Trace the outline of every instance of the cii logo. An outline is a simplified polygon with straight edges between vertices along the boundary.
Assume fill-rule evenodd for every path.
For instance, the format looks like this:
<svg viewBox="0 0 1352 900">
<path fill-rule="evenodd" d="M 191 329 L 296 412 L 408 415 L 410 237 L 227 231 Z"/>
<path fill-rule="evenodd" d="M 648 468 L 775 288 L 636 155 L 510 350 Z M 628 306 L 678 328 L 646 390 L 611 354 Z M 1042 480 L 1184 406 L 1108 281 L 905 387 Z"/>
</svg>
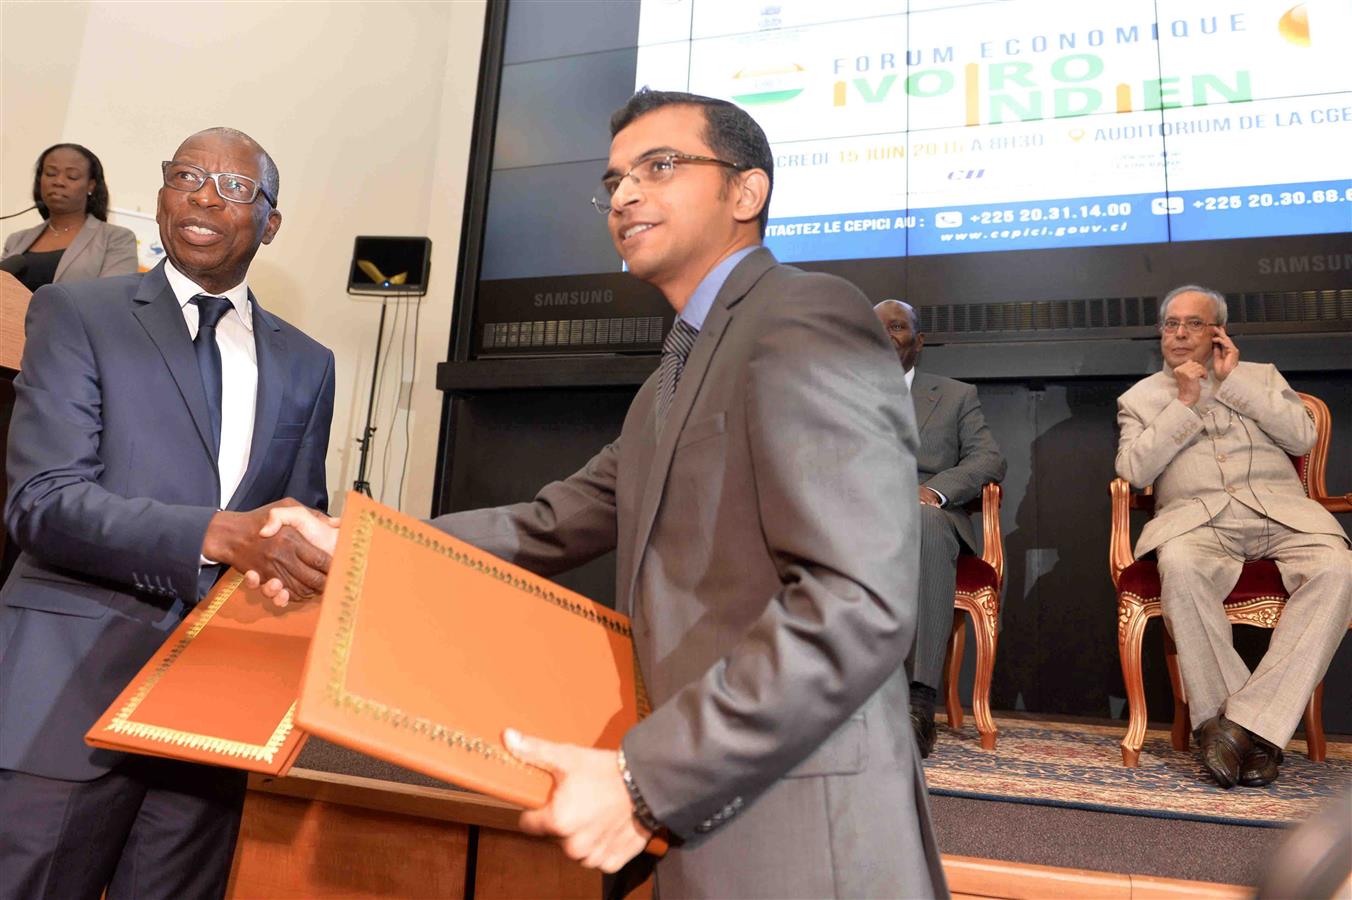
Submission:
<svg viewBox="0 0 1352 900">
<path fill-rule="evenodd" d="M 1285 40 L 1297 46 L 1307 47 L 1311 45 L 1310 29 L 1306 7 L 1304 3 L 1300 3 L 1288 10 L 1280 19 L 1278 23 L 1278 31 Z"/>
<path fill-rule="evenodd" d="M 798 96 L 806 88 L 806 70 L 795 62 L 786 65 L 754 70 L 741 70 L 734 75 L 731 100 L 744 106 L 767 105 L 785 102 Z"/>
</svg>

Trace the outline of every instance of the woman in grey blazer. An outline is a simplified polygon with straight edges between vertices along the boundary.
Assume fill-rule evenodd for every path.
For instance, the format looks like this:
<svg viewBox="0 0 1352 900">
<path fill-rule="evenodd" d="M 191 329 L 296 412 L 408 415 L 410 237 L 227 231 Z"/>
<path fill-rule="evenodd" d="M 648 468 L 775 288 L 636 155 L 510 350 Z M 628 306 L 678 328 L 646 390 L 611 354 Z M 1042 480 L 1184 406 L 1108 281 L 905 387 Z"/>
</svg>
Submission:
<svg viewBox="0 0 1352 900">
<path fill-rule="evenodd" d="M 136 240 L 131 230 L 107 223 L 108 191 L 101 162 L 90 150 L 78 144 L 62 143 L 49 148 L 40 155 L 35 168 L 33 198 L 44 223 L 9 235 L 4 244 L 2 258 L 23 257 L 5 266 L 31 291 L 48 283 L 78 281 L 113 275 L 130 274 L 137 271 Z"/>
</svg>

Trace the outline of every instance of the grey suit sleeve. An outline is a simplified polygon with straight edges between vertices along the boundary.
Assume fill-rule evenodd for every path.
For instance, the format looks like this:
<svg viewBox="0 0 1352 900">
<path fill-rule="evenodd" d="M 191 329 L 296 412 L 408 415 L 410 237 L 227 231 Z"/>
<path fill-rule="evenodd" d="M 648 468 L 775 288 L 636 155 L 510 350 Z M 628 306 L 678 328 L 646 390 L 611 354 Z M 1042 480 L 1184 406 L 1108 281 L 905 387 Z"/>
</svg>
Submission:
<svg viewBox="0 0 1352 900">
<path fill-rule="evenodd" d="M 1116 474 L 1138 489 L 1143 489 L 1154 482 L 1177 454 L 1191 443 L 1202 430 L 1202 420 L 1175 396 L 1147 423 L 1139 410 L 1139 403 L 1133 401 L 1128 394 L 1119 398 L 1117 419 L 1119 430 L 1119 443 L 1115 462 Z"/>
<path fill-rule="evenodd" d="M 741 640 L 702 677 L 685 686 L 627 733 L 624 744 L 631 771 L 654 815 L 677 835 L 690 839 L 702 821 L 725 803 L 749 802 L 820 746 L 901 664 L 915 632 L 919 505 L 894 503 L 894 497 L 917 495 L 915 417 L 895 358 L 864 297 L 834 279 L 803 279 L 813 296 L 777 298 L 748 365 L 747 428 L 761 533 L 782 584 Z"/>
<path fill-rule="evenodd" d="M 569 478 L 547 484 L 530 502 L 444 515 L 430 520 L 434 526 L 477 547 L 537 573 L 550 576 L 583 564 L 615 548 L 617 539 L 615 492 L 619 440 L 608 445 Z"/>
<path fill-rule="evenodd" d="M 1259 366 L 1242 366 L 1234 370 L 1222 383 L 1216 394 L 1217 401 L 1255 421 L 1262 430 L 1280 447 L 1290 455 L 1299 456 L 1309 452 L 1317 438 L 1316 430 L 1299 397 L 1273 365 L 1265 364 Z"/>
<path fill-rule="evenodd" d="M 959 406 L 957 425 L 960 458 L 956 466 L 936 474 L 924 482 L 924 485 L 938 492 L 946 498 L 948 506 L 961 506 L 979 495 L 984 484 L 993 481 L 998 482 L 1005 476 L 1007 465 L 998 445 L 987 425 L 974 386 L 965 384 Z"/>
<path fill-rule="evenodd" d="M 15 379 L 16 401 L 8 439 L 7 469 L 9 490 L 5 506 L 5 525 L 21 547 L 51 565 L 133 586 L 136 572 L 168 572 L 175 591 L 180 597 L 195 598 L 201 545 L 214 507 L 191 507 L 121 496 L 103 487 L 100 448 L 102 401 L 99 368 L 80 313 L 62 285 L 43 286 L 33 296 L 26 319 L 27 338 L 20 375 Z"/>
<path fill-rule="evenodd" d="M 128 229 L 115 226 L 107 226 L 108 237 L 106 249 L 98 277 L 104 277 L 135 273 L 138 269 L 135 234 Z"/>
</svg>

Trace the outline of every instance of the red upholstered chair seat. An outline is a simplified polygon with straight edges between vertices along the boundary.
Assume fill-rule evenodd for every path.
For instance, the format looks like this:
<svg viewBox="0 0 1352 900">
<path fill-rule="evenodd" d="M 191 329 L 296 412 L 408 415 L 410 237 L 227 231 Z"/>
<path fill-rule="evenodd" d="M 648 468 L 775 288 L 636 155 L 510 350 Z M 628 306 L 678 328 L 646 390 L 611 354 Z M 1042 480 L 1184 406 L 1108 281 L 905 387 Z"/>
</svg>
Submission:
<svg viewBox="0 0 1352 900">
<path fill-rule="evenodd" d="M 1161 592 L 1161 584 L 1157 565 L 1152 559 L 1136 561 L 1123 570 L 1118 580 L 1118 593 L 1130 593 L 1144 601 L 1158 600 Z"/>
<path fill-rule="evenodd" d="M 1225 600 L 1226 606 L 1244 603 L 1263 598 L 1279 598 L 1284 599 L 1288 597 L 1278 568 L 1275 562 L 1269 559 L 1263 559 L 1245 563 L 1242 569 L 1240 578 L 1236 586 Z"/>
<path fill-rule="evenodd" d="M 1237 586 L 1223 602 L 1228 606 L 1246 603 L 1259 599 L 1286 598 L 1287 594 L 1276 563 L 1268 558 L 1244 563 Z M 1157 565 L 1152 559 L 1134 561 L 1119 575 L 1118 592 L 1132 594 L 1146 602 L 1157 601 L 1161 593 L 1161 583 Z"/>
<path fill-rule="evenodd" d="M 958 556 L 956 590 L 962 593 L 974 594 L 984 589 L 999 591 L 999 578 L 994 568 L 980 557 L 965 554 Z"/>
</svg>

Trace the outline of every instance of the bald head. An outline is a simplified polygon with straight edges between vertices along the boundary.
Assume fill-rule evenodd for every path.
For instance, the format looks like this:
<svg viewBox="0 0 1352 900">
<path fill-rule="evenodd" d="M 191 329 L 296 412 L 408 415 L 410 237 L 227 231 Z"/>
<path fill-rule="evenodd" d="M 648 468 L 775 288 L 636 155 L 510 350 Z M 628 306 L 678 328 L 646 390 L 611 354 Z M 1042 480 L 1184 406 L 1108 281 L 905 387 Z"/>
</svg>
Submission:
<svg viewBox="0 0 1352 900">
<path fill-rule="evenodd" d="M 913 368 L 924 341 L 924 335 L 918 329 L 918 320 L 914 309 L 909 303 L 896 299 L 886 299 L 874 306 L 874 311 L 885 330 L 897 353 L 903 369 L 908 372 Z"/>
<path fill-rule="evenodd" d="M 200 131 L 190 136 L 180 145 L 179 150 L 201 138 L 219 138 L 245 145 L 260 156 L 258 181 L 269 196 L 279 203 L 279 172 L 273 159 L 261 145 L 249 135 L 237 129 L 223 126 L 217 126 Z M 175 159 L 179 155 L 176 150 Z"/>
<path fill-rule="evenodd" d="M 221 294 L 244 281 L 250 264 L 260 246 L 271 242 L 280 228 L 282 217 L 272 200 L 261 191 L 249 202 L 234 200 L 221 194 L 220 176 L 240 175 L 257 183 L 263 191 L 276 190 L 276 171 L 265 151 L 252 138 L 234 129 L 217 128 L 197 133 L 181 143 L 167 167 L 165 183 L 157 196 L 157 216 L 163 248 L 176 269 L 208 293 Z M 217 175 L 217 181 L 195 179 L 191 173 L 192 169 Z M 186 182 L 179 176 L 189 172 Z"/>
</svg>

